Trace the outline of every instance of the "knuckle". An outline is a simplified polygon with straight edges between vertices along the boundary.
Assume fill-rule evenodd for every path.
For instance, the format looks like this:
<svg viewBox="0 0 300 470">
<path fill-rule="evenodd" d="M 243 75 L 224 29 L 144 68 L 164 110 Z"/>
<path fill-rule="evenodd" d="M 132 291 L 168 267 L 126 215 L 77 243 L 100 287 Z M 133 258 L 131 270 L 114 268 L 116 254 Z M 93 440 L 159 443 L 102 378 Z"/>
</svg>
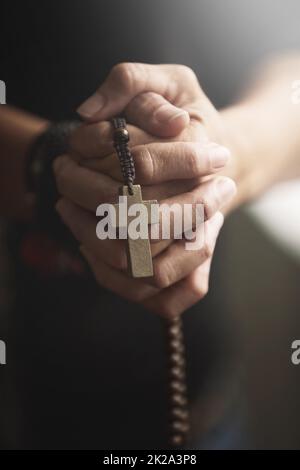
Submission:
<svg viewBox="0 0 300 470">
<path fill-rule="evenodd" d="M 138 303 L 142 303 L 147 297 L 147 291 L 142 288 L 137 289 L 135 288 L 131 293 L 131 300 L 134 302 Z"/>
<path fill-rule="evenodd" d="M 122 287 L 122 291 L 121 295 L 132 302 L 141 304 L 148 301 L 147 300 L 153 295 L 153 287 L 148 285 L 149 284 L 141 283 L 136 284 L 136 280 L 131 280 L 131 282 L 125 286 Z"/>
<path fill-rule="evenodd" d="M 137 78 L 138 70 L 139 69 L 138 64 L 128 62 L 124 62 L 118 64 L 114 66 L 111 73 L 112 73 L 112 77 L 117 80 L 121 84 L 123 89 L 129 91 L 131 90 L 133 82 L 138 79 Z"/>
<path fill-rule="evenodd" d="M 83 139 L 84 141 L 85 127 L 86 126 L 80 126 L 74 130 L 71 135 L 69 141 L 70 148 L 75 151 L 81 151 L 81 143 Z"/>
<path fill-rule="evenodd" d="M 155 169 L 155 160 L 152 152 L 147 145 L 140 145 L 131 150 L 135 157 L 136 166 L 136 170 L 139 178 L 143 180 L 149 181 L 153 181 L 156 172 Z"/>
<path fill-rule="evenodd" d="M 203 205 L 204 215 L 205 220 L 207 220 L 211 218 L 213 216 L 214 212 L 214 205 L 211 200 L 210 198 L 205 195 L 201 197 L 200 203 Z"/>
<path fill-rule="evenodd" d="M 206 240 L 201 250 L 202 254 L 202 256 L 206 259 L 208 259 L 212 257 L 213 253 L 213 248 L 211 244 Z"/>
<path fill-rule="evenodd" d="M 167 268 L 164 262 L 154 262 L 154 280 L 155 286 L 159 288 L 159 289 L 163 289 L 169 287 L 171 284 L 171 279 Z"/>
<path fill-rule="evenodd" d="M 190 281 L 189 284 L 189 289 L 193 296 L 199 300 L 203 298 L 207 295 L 208 291 L 208 281 L 207 279 L 203 277 L 199 278 L 198 276 L 193 276 Z"/>
<path fill-rule="evenodd" d="M 200 194 L 199 196 L 199 192 L 198 188 L 189 192 L 189 200 L 193 207 L 193 216 L 196 216 L 197 210 L 199 210 L 199 205 L 203 206 L 202 207 L 203 212 L 204 220 L 208 220 L 209 219 L 213 216 L 215 212 L 215 208 L 213 203 L 210 198 L 206 195 Z M 201 192 L 201 187 L 200 190 Z"/>
<path fill-rule="evenodd" d="M 54 172 L 56 180 L 56 183 L 59 188 L 62 186 L 65 180 L 68 169 L 70 165 L 70 160 L 68 156 L 64 155 L 62 155 L 54 160 L 53 167 Z"/>
<path fill-rule="evenodd" d="M 185 65 L 178 65 L 177 71 L 176 71 L 178 76 L 187 83 L 194 88 L 194 91 L 197 91 L 197 95 L 201 97 L 204 97 L 205 95 L 201 87 L 196 74 L 193 69 Z"/>
<path fill-rule="evenodd" d="M 124 291 L 117 293 L 121 296 L 125 298 L 129 301 L 135 303 L 139 303 L 140 301 L 140 293 L 136 292 L 133 290 L 127 289 L 126 292 L 122 292 Z"/>
<path fill-rule="evenodd" d="M 191 175 L 195 177 L 200 175 L 201 173 L 201 164 L 197 145 L 192 143 L 185 143 L 183 144 L 184 148 L 184 151 L 187 156 L 187 161 Z"/>
<path fill-rule="evenodd" d="M 99 123 L 97 123 L 95 124 L 97 131 L 97 136 L 102 139 L 104 138 L 102 137 L 110 136 L 112 141 L 113 137 L 113 132 L 111 124 L 107 121 L 103 121 Z"/>
<path fill-rule="evenodd" d="M 160 315 L 164 317 L 164 318 L 168 318 L 170 319 L 175 317 L 180 313 L 181 313 L 176 305 L 176 303 L 168 301 L 161 301 L 158 306 Z"/>
<path fill-rule="evenodd" d="M 146 110 L 151 114 L 154 108 L 158 101 L 160 102 L 164 99 L 163 98 L 155 93 L 150 91 L 148 91 L 140 94 L 135 97 L 129 105 L 128 108 L 130 107 L 130 110 L 136 109 L 137 110 L 143 108 L 143 110 Z M 155 112 L 156 110 L 158 108 L 155 108 Z"/>
<path fill-rule="evenodd" d="M 127 268 L 127 258 L 125 249 L 121 248 L 118 250 L 113 250 L 110 255 L 110 263 L 112 267 L 118 270 L 125 271 Z"/>
<path fill-rule="evenodd" d="M 74 131 L 70 139 L 70 149 L 82 158 L 86 159 L 93 158 L 100 156 L 104 156 L 103 149 L 108 153 L 108 151 L 113 151 L 113 142 L 112 127 L 109 122 L 103 120 L 102 122 L 85 125 L 83 125 Z"/>
<path fill-rule="evenodd" d="M 194 71 L 191 67 L 184 65 L 179 65 L 179 70 L 185 78 L 186 78 L 198 81 L 197 78 L 197 77 Z"/>
<path fill-rule="evenodd" d="M 91 125 L 91 134 L 86 136 L 86 140 L 89 139 L 86 142 L 85 148 L 90 148 L 90 157 L 100 156 L 102 157 L 114 151 L 113 142 L 113 130 L 110 122 L 102 121 L 102 122 L 94 124 L 94 130 Z"/>
<path fill-rule="evenodd" d="M 93 125 L 85 126 L 87 125 L 83 125 L 76 129 L 75 129 L 70 138 L 70 147 L 72 151 L 76 153 L 81 157 L 90 157 L 89 153 L 91 144 L 94 144 L 95 139 L 94 137 L 96 133 L 92 132 L 96 127 Z"/>
<path fill-rule="evenodd" d="M 125 291 L 122 289 L 117 289 L 117 295 L 118 295 L 125 298 L 127 300 L 134 303 L 138 303 L 139 302 L 138 298 L 139 294 L 138 294 L 132 290 L 128 289 Z"/>
</svg>

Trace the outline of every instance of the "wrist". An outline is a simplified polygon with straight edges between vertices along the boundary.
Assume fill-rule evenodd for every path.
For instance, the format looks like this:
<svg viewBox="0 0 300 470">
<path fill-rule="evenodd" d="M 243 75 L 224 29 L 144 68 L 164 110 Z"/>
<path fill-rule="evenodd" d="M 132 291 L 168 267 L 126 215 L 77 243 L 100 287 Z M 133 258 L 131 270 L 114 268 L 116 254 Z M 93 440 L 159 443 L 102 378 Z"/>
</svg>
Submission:
<svg viewBox="0 0 300 470">
<path fill-rule="evenodd" d="M 278 182 L 297 177 L 300 173 L 299 159 L 300 145 L 299 131 L 300 113 L 300 105 L 292 102 L 292 83 L 299 76 L 300 64 L 300 54 L 294 54 L 272 60 L 262 68 L 255 81 L 242 102 L 220 112 L 228 137 L 228 146 L 231 150 L 233 156 L 231 165 L 228 169 L 228 175 L 236 180 L 239 189 L 236 203 L 240 204 L 256 197 L 270 186 Z"/>
<path fill-rule="evenodd" d="M 40 228 L 45 229 L 54 236 L 58 235 L 61 239 L 61 222 L 55 210 L 55 205 L 59 196 L 56 185 L 56 181 L 53 169 L 53 161 L 59 156 L 68 152 L 70 135 L 79 124 L 78 122 L 61 122 L 51 124 L 38 136 L 31 146 L 27 157 L 26 164 L 27 187 L 35 199 L 34 213 L 36 222 Z"/>
<path fill-rule="evenodd" d="M 47 126 L 47 121 L 40 118 L 7 105 L 2 105 L 0 108 L 0 149 L 1 153 L 0 166 L 0 210 L 1 216 L 11 219 L 20 220 L 30 220 L 33 213 L 33 199 L 27 191 L 24 175 L 25 175 L 25 159 L 29 148 L 37 137 Z"/>
<path fill-rule="evenodd" d="M 250 196 L 248 189 L 248 181 L 252 172 L 250 155 L 251 155 L 250 143 L 248 140 L 247 133 L 243 131 L 247 126 L 247 112 L 241 105 L 235 105 L 220 111 L 220 114 L 223 124 L 225 140 L 225 144 L 229 149 L 231 153 L 231 157 L 228 163 L 224 169 L 223 174 L 233 179 L 237 185 L 237 194 L 231 204 L 227 209 L 229 211 L 239 206 L 248 200 Z"/>
<path fill-rule="evenodd" d="M 270 126 L 270 117 L 266 115 L 268 109 L 263 102 L 253 100 L 242 102 L 221 111 L 221 115 L 223 120 L 228 142 L 227 144 L 231 151 L 232 158 L 225 171 L 227 176 L 231 177 L 236 182 L 238 191 L 232 207 L 237 207 L 255 198 L 271 185 L 277 181 L 281 155 L 276 147 L 271 144 L 274 139 L 272 135 L 274 131 Z"/>
</svg>

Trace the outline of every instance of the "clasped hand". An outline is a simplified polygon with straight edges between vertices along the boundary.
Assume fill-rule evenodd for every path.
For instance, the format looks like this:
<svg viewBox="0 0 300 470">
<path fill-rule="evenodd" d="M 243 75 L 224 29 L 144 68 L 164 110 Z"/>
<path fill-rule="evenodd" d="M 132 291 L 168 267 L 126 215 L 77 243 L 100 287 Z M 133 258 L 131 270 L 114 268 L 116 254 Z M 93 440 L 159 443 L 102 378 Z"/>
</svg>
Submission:
<svg viewBox="0 0 300 470">
<path fill-rule="evenodd" d="M 134 64 L 130 63 L 115 65 L 104 84 L 77 110 L 85 122 L 72 134 L 70 153 L 57 158 L 54 163 L 57 184 L 61 197 L 56 208 L 62 219 L 79 242 L 81 251 L 88 262 L 99 284 L 113 292 L 164 316 L 173 316 L 181 313 L 205 296 L 208 290 L 210 267 L 217 238 L 223 222 L 222 210 L 227 208 L 236 191 L 235 183 L 229 178 L 218 174 L 230 160 L 229 142 L 219 114 L 204 94 L 193 71 L 184 66 Z M 130 137 L 130 147 L 136 164 L 136 183 L 142 185 L 144 199 L 157 199 L 160 204 L 203 204 L 205 216 L 204 229 L 204 241 L 197 251 L 185 250 L 185 240 L 153 240 L 151 244 L 154 273 L 153 278 L 133 279 L 127 272 L 126 244 L 124 240 L 99 240 L 96 235 L 96 209 L 100 203 L 116 202 L 122 179 L 119 164 L 113 149 L 111 118 L 119 114 L 126 115 Z"/>
</svg>

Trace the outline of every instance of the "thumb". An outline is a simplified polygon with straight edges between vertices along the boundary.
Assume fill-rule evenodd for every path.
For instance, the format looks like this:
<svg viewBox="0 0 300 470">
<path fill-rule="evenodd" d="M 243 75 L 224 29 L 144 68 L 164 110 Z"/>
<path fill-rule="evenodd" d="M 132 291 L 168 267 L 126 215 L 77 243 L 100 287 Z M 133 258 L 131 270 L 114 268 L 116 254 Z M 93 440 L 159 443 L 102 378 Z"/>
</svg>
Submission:
<svg viewBox="0 0 300 470">
<path fill-rule="evenodd" d="M 189 113 L 183 109 L 176 107 L 159 94 L 152 92 L 145 92 L 134 98 L 125 109 L 125 115 L 130 123 L 150 134 L 161 137 L 175 137 L 183 131 L 190 121 Z"/>
<path fill-rule="evenodd" d="M 93 95 L 80 105 L 77 111 L 84 120 L 88 122 L 98 122 L 102 120 L 107 120 L 122 112 L 133 99 L 139 95 L 146 92 L 153 92 L 162 96 L 168 96 L 169 101 L 174 102 L 180 90 L 185 87 L 187 97 L 190 99 L 199 94 L 200 90 L 198 83 L 191 72 L 187 72 L 186 67 L 171 65 L 160 65 L 129 63 L 123 63 L 113 67 L 108 76 L 104 82 Z"/>
</svg>

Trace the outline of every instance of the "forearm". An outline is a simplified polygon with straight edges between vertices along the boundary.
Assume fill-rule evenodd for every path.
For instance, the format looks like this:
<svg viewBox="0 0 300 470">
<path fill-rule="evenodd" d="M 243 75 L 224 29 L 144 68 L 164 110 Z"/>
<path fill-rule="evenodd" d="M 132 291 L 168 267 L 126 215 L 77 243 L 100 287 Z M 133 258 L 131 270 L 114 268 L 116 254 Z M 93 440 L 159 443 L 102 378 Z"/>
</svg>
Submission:
<svg viewBox="0 0 300 470">
<path fill-rule="evenodd" d="M 229 138 L 229 144 L 233 151 L 232 163 L 228 170 L 227 174 L 235 179 L 238 185 L 238 195 L 234 204 L 239 205 L 256 197 L 274 183 L 295 177 L 300 176 L 300 105 L 293 104 L 291 97 L 291 83 L 300 78 L 300 55 L 276 61 L 267 67 L 257 84 L 243 101 L 221 112 Z"/>
<path fill-rule="evenodd" d="M 21 219 L 27 218 L 31 216 L 33 208 L 33 201 L 26 188 L 25 175 L 25 158 L 31 144 L 47 125 L 47 121 L 10 107 L 3 104 L 0 108 L 0 214 L 3 216 Z"/>
</svg>

